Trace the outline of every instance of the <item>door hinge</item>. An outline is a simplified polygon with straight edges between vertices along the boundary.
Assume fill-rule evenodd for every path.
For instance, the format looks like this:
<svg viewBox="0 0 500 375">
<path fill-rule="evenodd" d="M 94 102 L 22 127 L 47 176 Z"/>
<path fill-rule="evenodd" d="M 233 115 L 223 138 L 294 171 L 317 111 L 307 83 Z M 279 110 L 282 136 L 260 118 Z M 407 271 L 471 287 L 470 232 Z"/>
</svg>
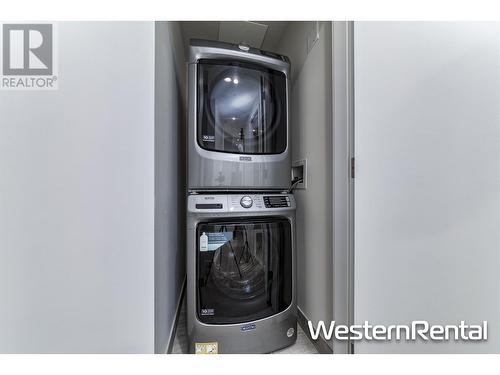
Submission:
<svg viewBox="0 0 500 375">
<path fill-rule="evenodd" d="M 351 178 L 355 178 L 355 159 L 353 156 L 350 161 L 351 165 Z"/>
</svg>

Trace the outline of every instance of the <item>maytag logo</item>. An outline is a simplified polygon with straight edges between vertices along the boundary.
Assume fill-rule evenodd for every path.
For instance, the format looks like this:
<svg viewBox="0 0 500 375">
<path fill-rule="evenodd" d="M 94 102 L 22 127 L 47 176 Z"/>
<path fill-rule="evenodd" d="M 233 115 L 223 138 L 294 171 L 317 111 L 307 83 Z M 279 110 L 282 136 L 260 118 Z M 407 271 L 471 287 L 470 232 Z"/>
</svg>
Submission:
<svg viewBox="0 0 500 375">
<path fill-rule="evenodd" d="M 250 156 L 240 156 L 239 159 L 241 161 L 252 161 L 252 157 Z"/>
<path fill-rule="evenodd" d="M 248 323 L 250 324 L 246 324 L 242 326 L 241 327 L 241 331 L 245 332 L 247 331 L 254 330 L 256 327 L 257 326 L 253 323 Z"/>
<path fill-rule="evenodd" d="M 27 24 L 3 24 L 1 28 L 2 57 L 0 60 L 2 64 L 0 82 L 0 89 L 45 90 L 57 89 L 57 85 L 58 79 L 57 74 L 55 54 L 56 41 L 55 34 L 55 29 L 53 24 Z"/>
</svg>

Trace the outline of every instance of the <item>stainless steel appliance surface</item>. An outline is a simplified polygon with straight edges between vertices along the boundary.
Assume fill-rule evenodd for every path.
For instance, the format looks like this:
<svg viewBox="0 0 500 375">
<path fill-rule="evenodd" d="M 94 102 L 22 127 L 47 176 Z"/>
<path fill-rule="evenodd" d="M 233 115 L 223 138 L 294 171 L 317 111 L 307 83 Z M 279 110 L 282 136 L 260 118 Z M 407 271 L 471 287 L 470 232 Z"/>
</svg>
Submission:
<svg viewBox="0 0 500 375">
<path fill-rule="evenodd" d="M 291 163 L 289 124 L 289 61 L 286 57 L 241 45 L 213 41 L 191 40 L 188 73 L 188 190 L 193 191 L 236 191 L 240 190 L 265 191 L 282 191 L 289 188 Z"/>
<path fill-rule="evenodd" d="M 189 352 L 202 353 L 213 351 L 220 353 L 265 353 L 277 350 L 293 344 L 296 340 L 297 334 L 295 224 L 295 200 L 292 194 L 266 193 L 243 193 L 239 194 L 193 194 L 188 196 L 187 235 L 187 332 L 189 339 Z"/>
</svg>

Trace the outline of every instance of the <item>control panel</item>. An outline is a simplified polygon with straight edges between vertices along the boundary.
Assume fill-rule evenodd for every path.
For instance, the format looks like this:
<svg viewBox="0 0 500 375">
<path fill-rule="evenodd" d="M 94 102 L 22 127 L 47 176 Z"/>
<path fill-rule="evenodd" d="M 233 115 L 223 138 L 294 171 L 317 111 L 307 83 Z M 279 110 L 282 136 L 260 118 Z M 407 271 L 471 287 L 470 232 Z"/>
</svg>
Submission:
<svg viewBox="0 0 500 375">
<path fill-rule="evenodd" d="M 235 194 L 232 194 L 228 196 L 229 211 L 233 212 L 236 211 L 244 211 L 242 212 L 261 210 L 265 207 L 263 202 L 262 195 L 254 194 L 239 195 Z"/>
<path fill-rule="evenodd" d="M 265 196 L 263 197 L 264 203 L 266 208 L 275 208 L 290 207 L 290 200 L 289 196 L 285 195 L 275 195 L 271 196 Z"/>
<path fill-rule="evenodd" d="M 188 208 L 189 212 L 208 213 L 213 213 L 242 212 L 240 213 L 294 209 L 295 203 L 293 195 L 289 194 L 247 194 L 194 194 L 188 196 Z"/>
</svg>

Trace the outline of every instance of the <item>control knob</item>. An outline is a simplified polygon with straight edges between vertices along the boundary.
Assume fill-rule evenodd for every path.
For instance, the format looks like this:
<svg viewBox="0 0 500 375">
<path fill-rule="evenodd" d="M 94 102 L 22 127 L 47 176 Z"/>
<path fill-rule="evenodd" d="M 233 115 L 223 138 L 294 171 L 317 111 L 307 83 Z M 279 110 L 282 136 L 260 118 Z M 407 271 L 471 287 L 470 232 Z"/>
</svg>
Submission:
<svg viewBox="0 0 500 375">
<path fill-rule="evenodd" d="M 252 207 L 253 203 L 253 201 L 251 197 L 249 196 L 245 196 L 241 198 L 240 203 L 243 208 L 248 208 Z"/>
</svg>

